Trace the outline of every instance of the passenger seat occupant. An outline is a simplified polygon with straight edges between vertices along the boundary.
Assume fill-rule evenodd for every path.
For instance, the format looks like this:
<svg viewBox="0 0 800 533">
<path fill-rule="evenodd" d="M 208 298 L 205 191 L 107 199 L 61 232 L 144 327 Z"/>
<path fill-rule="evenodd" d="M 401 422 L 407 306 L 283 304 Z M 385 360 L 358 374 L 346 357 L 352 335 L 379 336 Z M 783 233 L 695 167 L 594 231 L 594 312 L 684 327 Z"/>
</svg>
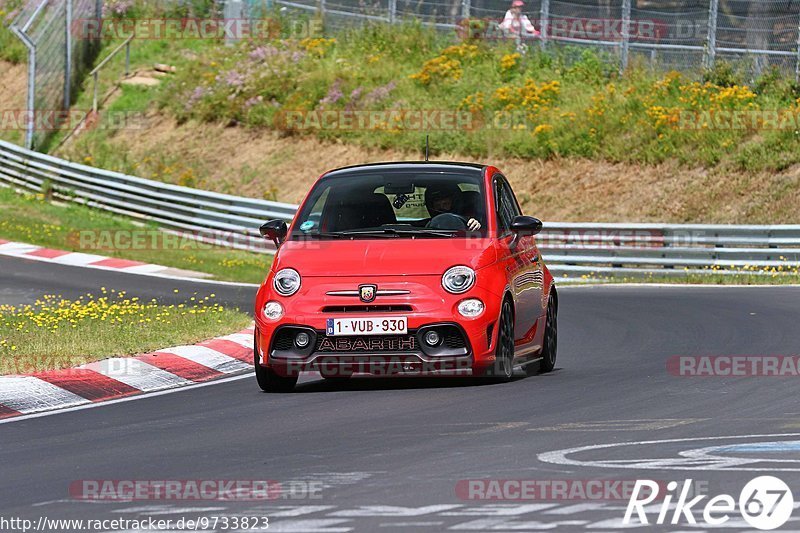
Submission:
<svg viewBox="0 0 800 533">
<path fill-rule="evenodd" d="M 431 217 L 432 218 L 445 213 L 451 213 L 460 215 L 463 211 L 462 205 L 463 201 L 461 189 L 455 183 L 443 183 L 429 186 L 425 192 L 425 204 Z M 470 231 L 477 231 L 483 226 L 475 217 L 465 216 L 467 227 Z"/>
<path fill-rule="evenodd" d="M 355 195 L 351 198 L 341 200 L 335 212 L 331 231 L 345 231 L 379 227 L 385 224 L 396 224 L 397 220 L 389 199 L 383 194 L 369 192 L 364 195 Z"/>
</svg>

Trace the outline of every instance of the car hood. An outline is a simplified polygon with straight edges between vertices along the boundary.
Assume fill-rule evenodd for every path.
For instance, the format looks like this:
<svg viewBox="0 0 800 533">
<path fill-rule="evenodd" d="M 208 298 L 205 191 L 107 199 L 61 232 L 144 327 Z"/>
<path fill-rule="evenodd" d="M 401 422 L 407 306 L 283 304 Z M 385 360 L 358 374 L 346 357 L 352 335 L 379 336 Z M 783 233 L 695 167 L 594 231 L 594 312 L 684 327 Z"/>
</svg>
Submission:
<svg viewBox="0 0 800 533">
<path fill-rule="evenodd" d="M 287 241 L 280 247 L 274 266 L 276 270 L 288 267 L 294 268 L 303 276 L 412 275 L 441 275 L 449 268 L 456 265 L 467 265 L 476 270 L 495 262 L 497 255 L 492 239 L 407 239 L 386 238 L 377 240 L 360 239 L 341 241 Z"/>
</svg>

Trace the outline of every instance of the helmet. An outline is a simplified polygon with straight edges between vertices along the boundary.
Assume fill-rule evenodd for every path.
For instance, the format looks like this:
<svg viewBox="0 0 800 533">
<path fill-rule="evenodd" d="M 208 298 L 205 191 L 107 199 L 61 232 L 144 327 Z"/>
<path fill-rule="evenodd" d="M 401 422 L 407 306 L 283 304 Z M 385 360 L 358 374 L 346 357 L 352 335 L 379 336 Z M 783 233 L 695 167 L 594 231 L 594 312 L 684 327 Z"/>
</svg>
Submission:
<svg viewBox="0 0 800 533">
<path fill-rule="evenodd" d="M 456 212 L 460 199 L 461 191 L 457 184 L 449 182 L 443 183 L 435 183 L 426 188 L 425 195 L 425 205 L 431 217 L 434 217 L 445 212 Z M 435 202 L 442 198 L 452 198 L 452 207 L 446 211 L 441 210 L 434 207 Z"/>
</svg>

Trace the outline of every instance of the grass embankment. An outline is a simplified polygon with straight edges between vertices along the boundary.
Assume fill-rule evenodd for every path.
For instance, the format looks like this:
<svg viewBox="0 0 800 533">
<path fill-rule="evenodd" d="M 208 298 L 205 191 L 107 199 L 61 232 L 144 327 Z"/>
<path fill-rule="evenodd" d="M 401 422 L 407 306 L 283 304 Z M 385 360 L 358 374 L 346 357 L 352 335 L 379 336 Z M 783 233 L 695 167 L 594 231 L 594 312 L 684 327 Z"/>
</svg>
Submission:
<svg viewBox="0 0 800 533">
<path fill-rule="evenodd" d="M 181 344 L 189 344 L 240 330 L 250 324 L 251 318 L 244 313 L 224 308 L 213 302 L 213 294 L 203 297 L 193 297 L 181 304 L 161 305 L 155 300 L 144 302 L 136 298 L 103 289 L 100 295 L 87 294 L 75 300 L 67 300 L 48 294 L 32 305 L 18 306 L 0 305 L 0 374 L 18 374 L 72 367 L 108 357 L 137 354 Z"/>
<path fill-rule="evenodd" d="M 589 158 L 617 162 L 652 164 L 674 159 L 686 164 L 712 166 L 724 163 L 743 170 L 781 170 L 800 161 L 800 86 L 772 71 L 750 84 L 731 66 L 723 63 L 701 81 L 692 80 L 676 72 L 654 73 L 647 67 L 634 65 L 623 75 L 617 74 L 615 61 L 585 49 L 568 49 L 559 53 L 534 50 L 523 56 L 513 51 L 511 43 L 499 41 L 463 41 L 415 25 L 393 26 L 378 25 L 342 33 L 333 38 L 282 39 L 263 42 L 248 41 L 235 48 L 213 47 L 180 70 L 157 96 L 162 105 L 180 120 L 194 119 L 278 130 L 290 135 L 309 134 L 375 147 L 420 151 L 425 133 L 417 121 L 403 120 L 402 113 L 423 110 L 472 113 L 466 123 L 433 122 L 430 140 L 435 153 L 457 153 L 480 158 L 491 155 L 527 158 Z M 332 111 L 397 111 L 402 117 L 397 122 L 390 115 L 365 127 L 342 126 L 340 120 L 325 128 L 318 114 L 299 121 L 287 112 Z M 782 112 L 782 121 L 775 123 L 758 111 Z"/>
<path fill-rule="evenodd" d="M 524 56 L 514 52 L 509 42 L 455 41 L 453 37 L 412 25 L 395 27 L 382 25 L 341 33 L 335 38 L 248 40 L 233 49 L 207 41 L 182 41 L 172 49 L 158 42 L 134 45 L 136 61 L 153 56 L 178 63 L 177 73 L 159 89 L 131 89 L 119 108 L 144 109 L 152 98 L 182 122 L 188 119 L 278 131 L 286 135 L 308 134 L 367 146 L 419 152 L 424 134 L 429 132 L 434 153 L 457 153 L 472 157 L 585 158 L 616 162 L 653 164 L 670 160 L 709 167 L 722 164 L 741 170 L 781 170 L 800 162 L 800 86 L 771 71 L 748 86 L 732 66 L 724 64 L 698 82 L 676 72 L 660 74 L 635 64 L 622 76 L 617 73 L 614 61 L 590 50 L 569 49 L 557 53 L 532 50 Z M 101 138 L 86 137 L 84 147 L 97 162 L 159 176 L 164 161 L 126 161 L 124 153 L 104 153 L 97 143 Z M 368 120 L 369 126 L 320 125 L 320 114 L 297 120 L 294 111 L 396 112 Z M 421 110 L 470 114 L 449 123 L 434 118 L 432 129 L 423 131 L 407 114 Z M 781 119 L 774 122 L 764 111 L 781 113 Z"/>
<path fill-rule="evenodd" d="M 133 69 L 146 69 L 156 62 L 176 65 L 176 73 L 164 76 L 159 87 L 124 86 L 105 111 L 143 112 L 146 116 L 138 129 L 96 129 L 83 134 L 56 153 L 72 160 L 163 181 L 241 195 L 298 202 L 318 174 L 332 167 L 360 162 L 419 158 L 425 133 L 429 133 L 436 158 L 485 161 L 497 164 L 508 174 L 526 211 L 547 220 L 645 221 L 726 223 L 798 223 L 796 207 L 800 192 L 800 129 L 797 125 L 799 87 L 772 72 L 750 83 L 725 63 L 699 81 L 674 73 L 658 73 L 634 64 L 622 77 L 613 62 L 583 48 L 541 53 L 536 46 L 520 57 L 504 41 L 465 42 L 412 25 L 399 27 L 373 26 L 328 38 L 249 40 L 233 48 L 211 41 L 133 41 Z M 408 123 L 373 124 L 371 128 L 314 128 L 315 121 L 285 120 L 290 112 L 392 111 L 401 113 L 429 110 L 469 114 L 471 128 L 421 130 Z M 122 73 L 123 57 L 113 59 L 101 79 L 107 88 Z M 773 111 L 781 116 L 780 122 L 770 122 Z"/>
<path fill-rule="evenodd" d="M 158 264 L 179 269 L 190 270 L 211 274 L 213 279 L 257 283 L 262 282 L 273 259 L 270 255 L 218 247 L 183 238 L 177 239 L 165 236 L 155 225 L 137 225 L 128 220 L 77 204 L 59 205 L 49 202 L 41 195 L 19 195 L 10 189 L 0 187 L 0 238 L 12 241 L 19 241 L 57 249 L 102 255 Z"/>
</svg>

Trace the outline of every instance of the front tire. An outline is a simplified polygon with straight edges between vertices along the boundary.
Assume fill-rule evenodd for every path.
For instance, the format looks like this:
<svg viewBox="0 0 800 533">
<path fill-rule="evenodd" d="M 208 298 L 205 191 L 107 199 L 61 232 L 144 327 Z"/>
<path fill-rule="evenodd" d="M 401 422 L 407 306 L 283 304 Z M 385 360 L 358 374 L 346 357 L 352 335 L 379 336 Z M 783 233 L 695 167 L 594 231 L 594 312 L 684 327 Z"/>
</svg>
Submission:
<svg viewBox="0 0 800 533">
<path fill-rule="evenodd" d="M 511 381 L 513 374 L 514 342 L 514 321 L 513 310 L 511 304 L 508 300 L 504 300 L 500 317 L 499 322 L 498 340 L 496 349 L 495 362 L 488 370 L 487 376 L 492 382 L 503 383 Z"/>
<path fill-rule="evenodd" d="M 540 373 L 546 373 L 551 371 L 555 368 L 557 353 L 557 324 L 558 302 L 556 297 L 551 293 L 549 297 L 547 311 L 545 332 L 542 353 L 542 357 L 539 368 Z"/>
<path fill-rule="evenodd" d="M 282 376 L 278 374 L 271 368 L 261 366 L 259 359 L 258 346 L 258 339 L 256 334 L 254 345 L 254 355 L 255 375 L 259 386 L 264 392 L 271 393 L 282 393 L 291 392 L 294 388 L 298 379 L 298 375 L 290 376 Z"/>
</svg>

